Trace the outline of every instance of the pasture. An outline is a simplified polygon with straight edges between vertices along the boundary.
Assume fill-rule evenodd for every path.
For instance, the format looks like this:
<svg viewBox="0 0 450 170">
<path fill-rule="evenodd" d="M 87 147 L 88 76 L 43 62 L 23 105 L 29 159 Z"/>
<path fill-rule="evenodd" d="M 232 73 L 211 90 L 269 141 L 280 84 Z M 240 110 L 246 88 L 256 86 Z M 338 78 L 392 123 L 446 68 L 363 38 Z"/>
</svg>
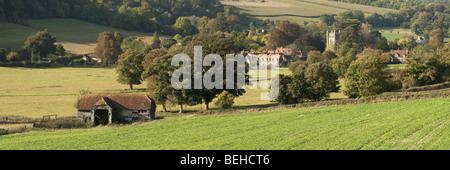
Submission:
<svg viewBox="0 0 450 170">
<path fill-rule="evenodd" d="M 287 20 L 296 22 L 300 24 L 304 22 L 318 22 L 320 15 L 325 14 L 338 14 L 341 12 L 352 9 L 362 10 L 366 13 L 370 13 L 375 12 L 382 14 L 391 11 L 395 11 L 395 10 L 362 5 L 339 2 L 335 1 L 321 0 L 266 0 L 266 2 L 262 3 L 258 1 L 254 2 L 238 1 L 221 1 L 222 4 L 233 6 L 238 8 L 242 11 L 248 13 L 257 18 L 262 20 L 268 18 L 273 21 L 278 20 Z"/>
<path fill-rule="evenodd" d="M 56 114 L 60 117 L 65 117 L 76 116 L 76 110 L 74 106 L 77 96 L 77 94 L 80 90 L 87 89 L 95 93 L 146 93 L 146 82 L 140 85 L 135 85 L 133 91 L 128 90 L 129 86 L 116 82 L 117 75 L 114 68 L 102 67 L 71 67 L 49 68 L 34 68 L 12 67 L 0 67 L 0 77 L 2 77 L 2 81 L 0 81 L 0 116 L 6 116 L 11 115 L 28 117 L 33 118 L 39 118 L 45 115 Z M 269 91 L 262 89 L 248 89 L 247 92 L 242 96 L 235 99 L 235 107 L 241 108 L 250 107 L 257 107 L 276 104 L 265 100 L 260 100 L 260 93 Z M 201 110 L 205 107 L 203 103 L 195 106 L 186 106 L 185 110 Z M 287 68 L 282 68 L 279 74 L 291 74 Z M 341 98 L 346 97 L 339 93 L 335 93 L 330 97 L 335 98 Z M 177 111 L 179 106 L 168 106 L 169 111 Z M 162 106 L 157 106 L 157 112 L 162 111 Z M 212 103 L 210 108 L 217 108 Z"/>
<path fill-rule="evenodd" d="M 380 32 L 388 41 L 393 42 L 394 42 L 400 39 L 405 36 L 412 37 L 415 39 L 419 36 L 414 33 L 413 33 L 411 29 L 401 28 L 382 27 L 380 27 L 378 28 L 373 28 L 376 30 L 380 31 Z"/>
<path fill-rule="evenodd" d="M 448 105 L 450 101 L 450 97 L 440 99 L 414 100 L 394 102 L 308 108 L 243 114 L 203 115 L 191 115 L 159 120 L 146 123 L 121 126 L 102 126 L 88 129 L 39 131 L 12 135 L 0 136 L 0 149 L 48 149 L 52 150 L 71 149 L 95 150 L 134 149 L 169 150 L 175 149 L 198 150 L 291 150 L 328 149 L 339 150 L 347 149 L 352 150 L 406 150 L 410 149 L 415 150 L 429 149 L 444 150 L 450 149 L 450 117 Z"/>
<path fill-rule="evenodd" d="M 140 38 L 147 43 L 151 42 L 153 33 L 145 33 L 123 30 L 95 24 L 75 19 L 40 19 L 38 20 L 28 20 L 28 26 L 26 26 L 10 23 L 0 22 L 0 34 L 2 37 L 0 40 L 0 48 L 10 48 L 14 50 L 20 49 L 28 36 L 32 35 L 41 30 L 48 29 L 51 35 L 57 39 L 57 43 L 63 44 L 64 47 L 69 53 L 80 54 L 92 53 L 96 46 L 98 36 L 102 31 L 118 32 L 122 33 L 124 37 L 131 36 L 135 36 Z"/>
</svg>

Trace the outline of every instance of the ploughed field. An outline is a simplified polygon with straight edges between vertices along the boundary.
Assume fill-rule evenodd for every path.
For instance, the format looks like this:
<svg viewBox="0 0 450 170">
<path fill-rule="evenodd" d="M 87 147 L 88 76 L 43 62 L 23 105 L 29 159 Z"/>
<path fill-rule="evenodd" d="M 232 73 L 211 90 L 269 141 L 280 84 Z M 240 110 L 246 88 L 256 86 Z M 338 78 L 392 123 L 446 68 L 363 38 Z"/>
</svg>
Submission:
<svg viewBox="0 0 450 170">
<path fill-rule="evenodd" d="M 87 129 L 42 131 L 0 136 L 0 149 L 154 149 L 158 150 L 175 149 L 239 149 L 283 150 L 290 149 L 296 150 L 307 149 L 417 149 L 450 149 L 450 98 L 443 98 L 439 99 L 413 100 L 393 102 L 309 108 L 240 114 L 208 115 L 190 115 L 158 120 L 140 124 L 108 126 L 103 126 Z"/>
</svg>

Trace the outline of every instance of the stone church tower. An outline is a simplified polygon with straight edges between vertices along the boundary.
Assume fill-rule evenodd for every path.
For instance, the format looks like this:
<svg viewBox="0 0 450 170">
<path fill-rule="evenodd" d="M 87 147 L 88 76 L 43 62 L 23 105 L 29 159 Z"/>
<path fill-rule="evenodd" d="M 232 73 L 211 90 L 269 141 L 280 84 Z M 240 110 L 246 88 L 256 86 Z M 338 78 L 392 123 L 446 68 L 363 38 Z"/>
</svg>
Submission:
<svg viewBox="0 0 450 170">
<path fill-rule="evenodd" d="M 338 31 L 334 30 L 328 31 L 328 29 L 326 33 L 327 37 L 327 49 L 329 49 L 333 51 L 338 49 L 337 44 L 336 42 L 339 41 L 340 30 Z"/>
</svg>

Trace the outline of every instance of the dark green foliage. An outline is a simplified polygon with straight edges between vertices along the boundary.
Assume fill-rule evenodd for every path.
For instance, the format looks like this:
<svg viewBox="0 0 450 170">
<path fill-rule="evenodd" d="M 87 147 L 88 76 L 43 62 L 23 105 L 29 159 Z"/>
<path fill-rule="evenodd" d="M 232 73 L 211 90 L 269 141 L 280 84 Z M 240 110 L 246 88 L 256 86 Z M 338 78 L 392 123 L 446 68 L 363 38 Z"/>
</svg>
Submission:
<svg viewBox="0 0 450 170">
<path fill-rule="evenodd" d="M 221 56 L 224 64 L 226 63 L 226 54 L 237 54 L 239 51 L 234 44 L 233 40 L 229 37 L 225 36 L 226 35 L 222 32 L 219 31 L 213 34 L 205 34 L 201 33 L 193 37 L 192 41 L 186 46 L 183 52 L 184 53 L 191 57 L 191 61 L 193 61 L 194 53 L 194 46 L 202 46 L 202 56 L 203 58 L 210 54 L 217 54 Z M 209 90 L 209 89 L 204 88 L 202 89 L 197 89 L 193 90 L 196 94 L 200 96 L 205 104 L 205 109 L 207 110 L 209 109 L 209 105 L 218 94 L 222 93 L 223 89 L 218 89 L 214 88 Z M 234 89 L 227 89 L 227 91 L 235 96 L 240 96 L 245 93 L 245 89 L 238 89 L 237 84 L 237 67 L 235 67 L 234 70 L 235 79 L 234 84 Z M 204 66 L 202 70 L 202 75 L 206 74 L 206 71 L 213 67 L 214 65 L 208 67 Z M 223 75 L 226 75 L 227 68 L 223 68 Z M 226 86 L 226 81 L 223 81 L 223 88 L 227 87 Z M 192 71 L 194 70 L 194 66 L 192 66 Z M 247 74 L 248 70 L 247 68 L 245 74 Z"/>
<path fill-rule="evenodd" d="M 128 49 L 132 49 L 134 50 L 140 54 L 147 54 L 151 49 L 150 45 L 149 45 L 143 41 L 138 38 L 130 37 L 128 37 L 124 39 L 121 45 L 122 50 L 125 51 Z"/>
<path fill-rule="evenodd" d="M 339 56 L 331 61 L 331 65 L 335 73 L 340 77 L 344 77 L 351 63 L 355 60 L 356 60 L 356 50 L 354 49 L 348 49 L 348 52 L 344 52 L 347 50 L 344 50 L 346 46 L 341 46 L 341 47 L 338 52 L 339 53 L 341 53 L 340 56 Z M 342 53 L 341 51 L 342 49 Z"/>
<path fill-rule="evenodd" d="M 331 67 L 326 64 L 322 62 L 318 62 L 311 65 L 306 68 L 305 73 L 306 83 L 309 85 L 307 89 L 307 94 L 306 98 L 311 100 L 314 101 L 319 101 L 329 97 L 330 93 L 333 92 L 338 92 L 339 90 L 339 86 L 338 76 L 333 71 Z"/>
<path fill-rule="evenodd" d="M 63 46 L 62 44 L 58 44 L 57 43 L 56 48 L 55 54 L 59 56 L 63 56 L 66 55 L 66 51 Z"/>
<path fill-rule="evenodd" d="M 371 6 L 382 7 L 386 8 L 399 9 L 403 7 L 423 6 L 424 4 L 433 3 L 444 3 L 449 4 L 449 1 L 447 0 L 332 0 L 334 1 L 338 1 L 351 3 L 367 5 Z"/>
<path fill-rule="evenodd" d="M 339 86 L 338 76 L 333 72 L 332 68 L 328 65 L 322 62 L 318 62 L 314 63 L 304 64 L 299 65 L 292 76 L 280 75 L 279 81 L 279 94 L 276 100 L 277 101 L 284 104 L 291 104 L 300 103 L 305 100 L 318 101 L 328 98 L 331 92 L 338 92 L 340 87 Z"/>
<path fill-rule="evenodd" d="M 345 84 L 344 94 L 351 98 L 362 97 L 366 97 L 382 93 L 387 90 L 387 84 L 385 75 L 386 75 L 385 71 L 386 65 L 381 62 L 378 57 L 372 56 L 366 56 L 358 59 L 352 62 L 345 75 L 346 79 Z"/>
<path fill-rule="evenodd" d="M 224 11 L 223 7 L 218 0 L 175 0 L 171 1 L 163 0 L 106 0 L 99 1 L 85 0 L 53 0 L 49 1 L 29 0 L 2 0 L 0 3 L 0 21 L 4 21 L 24 24 L 26 19 L 59 18 L 75 18 L 103 25 L 130 30 L 149 32 L 160 31 L 170 35 L 174 32 L 169 30 L 179 16 L 200 16 L 214 17 L 219 12 Z"/>
<path fill-rule="evenodd" d="M 413 52 L 411 56 L 407 60 L 407 62 L 405 70 L 406 74 L 412 77 L 416 82 L 418 86 L 440 83 L 446 81 L 450 76 L 448 75 L 450 68 L 448 57 L 449 52 L 445 53 L 444 52 L 438 53 L 433 50 L 426 49 L 420 48 L 416 48 Z M 445 49 L 441 50 L 444 51 Z"/>
<path fill-rule="evenodd" d="M 0 62 L 2 62 L 6 61 L 8 53 L 6 49 L 2 48 L 0 48 Z"/>
<path fill-rule="evenodd" d="M 130 89 L 133 89 L 132 85 L 135 84 L 141 84 L 141 80 L 142 80 L 141 76 L 144 70 L 142 64 L 144 57 L 142 54 L 138 54 L 138 53 L 130 49 L 129 49 L 119 57 L 118 66 L 117 64 L 116 70 L 118 74 L 118 78 L 117 80 L 119 83 L 126 84 L 130 85 Z"/>
<path fill-rule="evenodd" d="M 147 91 L 150 97 L 154 99 L 157 104 L 161 104 L 163 108 L 163 111 L 167 112 L 166 105 L 169 101 L 174 89 L 172 88 L 171 83 L 171 73 L 176 69 L 171 66 L 171 56 L 167 55 L 168 51 L 164 49 L 154 49 L 147 54 L 143 63 L 145 69 L 142 75 L 142 79 L 147 80 Z"/>
<path fill-rule="evenodd" d="M 180 34 L 184 36 L 190 35 L 194 35 L 194 34 L 198 33 L 198 31 L 196 27 L 191 24 L 191 22 L 188 17 L 179 17 L 176 21 L 174 25 L 174 27 L 177 31 Z"/>
<path fill-rule="evenodd" d="M 85 122 L 81 120 L 77 119 L 65 118 L 59 118 L 61 119 L 56 119 L 45 121 L 35 124 L 35 127 L 41 128 L 56 129 L 67 129 L 82 128 L 86 128 L 93 127 L 93 124 L 91 123 Z"/>
<path fill-rule="evenodd" d="M 357 20 L 361 22 L 364 22 L 364 12 L 360 10 L 350 10 L 342 12 L 338 15 L 340 21 L 341 20 L 353 19 Z"/>
<path fill-rule="evenodd" d="M 334 24 L 336 20 L 333 15 L 326 14 L 322 14 L 320 17 L 320 19 L 321 21 L 329 26 L 333 25 Z"/>
<path fill-rule="evenodd" d="M 231 108 L 234 103 L 235 96 L 227 91 L 223 91 L 218 97 L 215 103 L 213 103 L 217 106 L 222 108 L 223 109 L 227 109 Z"/>
<path fill-rule="evenodd" d="M 48 54 L 54 54 L 56 51 L 56 44 L 55 46 L 56 39 L 52 37 L 47 29 L 44 30 L 39 32 L 38 32 L 34 35 L 28 37 L 23 48 L 30 51 L 32 55 L 37 55 L 38 58 L 46 58 Z"/>
<path fill-rule="evenodd" d="M 303 102 L 304 98 L 304 94 L 302 94 L 305 88 L 303 86 L 305 81 L 304 80 L 304 75 L 302 74 L 294 74 L 294 76 L 290 76 L 282 75 L 279 76 L 279 93 L 277 98 L 276 101 L 281 103 L 284 104 L 292 104 L 299 103 Z M 294 83 L 294 79 L 295 80 L 301 84 Z M 292 86 L 296 86 L 294 91 Z"/>
</svg>

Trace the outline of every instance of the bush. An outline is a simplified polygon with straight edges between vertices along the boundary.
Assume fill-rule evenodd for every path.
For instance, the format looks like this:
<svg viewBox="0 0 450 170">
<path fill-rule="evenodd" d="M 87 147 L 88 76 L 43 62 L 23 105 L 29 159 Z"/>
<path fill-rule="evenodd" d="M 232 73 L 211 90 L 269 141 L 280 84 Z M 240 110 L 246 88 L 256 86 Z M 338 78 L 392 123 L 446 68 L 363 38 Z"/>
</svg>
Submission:
<svg viewBox="0 0 450 170">
<path fill-rule="evenodd" d="M 35 125 L 35 127 L 47 128 L 52 129 L 63 129 L 82 128 L 93 127 L 92 123 L 87 123 L 83 121 L 78 119 L 63 118 L 61 119 L 57 119 L 46 121 L 44 121 L 40 123 Z"/>
<path fill-rule="evenodd" d="M 215 105 L 220 107 L 224 109 L 229 109 L 234 104 L 234 100 L 235 96 L 227 91 L 223 91 L 218 97 L 216 103 L 215 101 Z"/>
</svg>

